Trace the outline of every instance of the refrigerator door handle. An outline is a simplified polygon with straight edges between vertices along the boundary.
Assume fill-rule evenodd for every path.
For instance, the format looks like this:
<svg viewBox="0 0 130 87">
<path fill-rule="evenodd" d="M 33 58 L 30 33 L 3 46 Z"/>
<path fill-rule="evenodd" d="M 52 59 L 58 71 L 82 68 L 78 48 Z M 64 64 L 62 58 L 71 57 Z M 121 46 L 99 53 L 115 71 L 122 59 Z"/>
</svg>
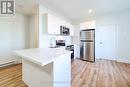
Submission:
<svg viewBox="0 0 130 87">
<path fill-rule="evenodd" d="M 83 52 L 84 48 L 83 43 L 80 43 L 80 58 L 83 59 L 84 51 Z"/>
</svg>

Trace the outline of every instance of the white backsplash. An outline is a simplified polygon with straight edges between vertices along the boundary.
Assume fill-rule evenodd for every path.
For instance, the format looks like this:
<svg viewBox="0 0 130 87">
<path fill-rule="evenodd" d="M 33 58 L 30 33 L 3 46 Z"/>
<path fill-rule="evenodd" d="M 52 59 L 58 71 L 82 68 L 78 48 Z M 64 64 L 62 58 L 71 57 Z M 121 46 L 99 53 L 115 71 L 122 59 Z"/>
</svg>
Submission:
<svg viewBox="0 0 130 87">
<path fill-rule="evenodd" d="M 65 40 L 65 42 L 68 46 L 68 44 L 72 44 L 72 42 L 70 41 L 72 41 L 70 36 L 58 36 L 57 35 L 56 40 Z"/>
<path fill-rule="evenodd" d="M 68 45 L 74 43 L 71 41 L 73 41 L 70 36 L 66 36 L 52 35 L 44 35 L 40 37 L 40 43 L 39 47 L 41 48 L 42 47 L 50 47 L 51 45 L 51 38 L 55 38 L 55 40 L 65 40 L 66 45 Z"/>
<path fill-rule="evenodd" d="M 78 36 L 73 36 L 75 37 L 71 37 L 72 41 L 72 44 L 80 44 L 80 37 Z"/>
</svg>

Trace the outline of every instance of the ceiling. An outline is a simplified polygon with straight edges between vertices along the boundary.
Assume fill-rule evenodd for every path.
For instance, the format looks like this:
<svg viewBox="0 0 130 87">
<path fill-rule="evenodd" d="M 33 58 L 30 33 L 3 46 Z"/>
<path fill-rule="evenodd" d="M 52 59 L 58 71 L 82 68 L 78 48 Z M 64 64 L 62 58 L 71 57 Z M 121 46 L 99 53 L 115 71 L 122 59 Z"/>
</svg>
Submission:
<svg viewBox="0 0 130 87">
<path fill-rule="evenodd" d="M 49 6 L 57 11 L 62 14 L 69 18 L 69 19 L 73 21 L 78 20 L 89 17 L 93 16 L 106 14 L 114 12 L 117 12 L 130 8 L 130 0 L 42 0 L 44 4 L 45 4 Z M 33 13 L 33 11 L 34 7 L 38 0 L 16 0 L 17 5 L 18 4 L 22 4 L 24 7 L 25 8 L 21 8 L 23 9 L 23 13 L 29 14 Z M 91 14 L 89 13 L 88 12 L 89 9 L 91 9 L 94 11 Z M 15 7 L 19 10 L 21 9 L 20 7 L 20 6 L 15 5 L 18 7 Z"/>
</svg>

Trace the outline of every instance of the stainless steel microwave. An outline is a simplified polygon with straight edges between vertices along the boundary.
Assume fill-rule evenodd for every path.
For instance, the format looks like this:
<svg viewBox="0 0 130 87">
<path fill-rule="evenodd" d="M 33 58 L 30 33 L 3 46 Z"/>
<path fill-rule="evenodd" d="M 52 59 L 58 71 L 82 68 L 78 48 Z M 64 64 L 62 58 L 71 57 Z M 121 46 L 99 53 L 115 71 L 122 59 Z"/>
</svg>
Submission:
<svg viewBox="0 0 130 87">
<path fill-rule="evenodd" d="M 64 26 L 60 26 L 60 35 L 70 35 L 70 29 Z"/>
</svg>

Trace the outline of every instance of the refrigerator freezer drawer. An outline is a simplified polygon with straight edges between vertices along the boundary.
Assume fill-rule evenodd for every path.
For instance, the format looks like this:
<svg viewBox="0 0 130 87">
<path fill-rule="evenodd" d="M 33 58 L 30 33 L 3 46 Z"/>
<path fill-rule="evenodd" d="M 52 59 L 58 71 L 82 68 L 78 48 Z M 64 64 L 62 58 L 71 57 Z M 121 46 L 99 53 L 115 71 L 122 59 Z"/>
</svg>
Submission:
<svg viewBox="0 0 130 87">
<path fill-rule="evenodd" d="M 81 42 L 80 45 L 80 58 L 83 60 L 94 62 L 95 60 L 95 49 L 94 45 L 95 47 L 94 42 Z"/>
</svg>

